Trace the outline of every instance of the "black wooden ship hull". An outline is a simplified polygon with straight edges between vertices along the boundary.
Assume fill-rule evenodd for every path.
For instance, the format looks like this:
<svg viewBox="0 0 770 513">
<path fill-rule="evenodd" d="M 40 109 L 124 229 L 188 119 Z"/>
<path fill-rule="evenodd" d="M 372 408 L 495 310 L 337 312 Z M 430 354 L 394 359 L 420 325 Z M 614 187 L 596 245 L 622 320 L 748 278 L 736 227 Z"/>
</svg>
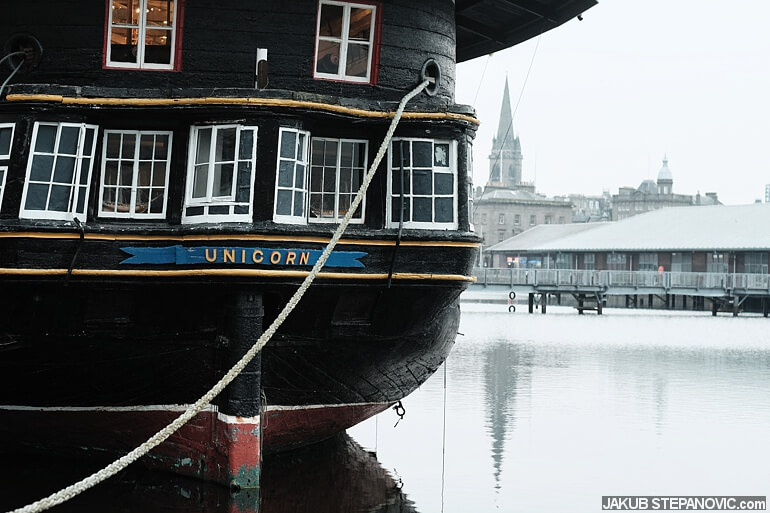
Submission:
<svg viewBox="0 0 770 513">
<path fill-rule="evenodd" d="M 109 0 L 85 2 L 18 0 L 5 7 L 0 32 L 0 230 L 0 442 L 5 450 L 50 450 L 116 457 L 144 441 L 206 392 L 254 343 L 307 275 L 350 206 L 381 143 L 387 152 L 346 234 L 299 305 L 259 354 L 213 403 L 143 459 L 149 465 L 240 487 L 258 486 L 261 454 L 322 440 L 398 402 L 425 381 L 446 360 L 459 323 L 458 296 L 469 282 L 481 239 L 472 228 L 471 144 L 478 123 L 471 108 L 453 103 L 455 54 L 464 60 L 517 43 L 574 17 L 595 0 L 477 1 L 427 0 L 251 2 L 214 3 L 183 0 Z M 402 96 L 427 79 L 427 89 L 409 103 L 392 141 L 384 138 Z"/>
</svg>

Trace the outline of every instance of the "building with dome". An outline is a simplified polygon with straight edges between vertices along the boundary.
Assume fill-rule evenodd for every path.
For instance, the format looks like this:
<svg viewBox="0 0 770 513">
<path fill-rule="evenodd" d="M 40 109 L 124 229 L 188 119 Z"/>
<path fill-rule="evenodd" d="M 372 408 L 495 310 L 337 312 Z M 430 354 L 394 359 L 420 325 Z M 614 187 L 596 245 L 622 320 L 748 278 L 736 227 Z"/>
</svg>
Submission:
<svg viewBox="0 0 770 513">
<path fill-rule="evenodd" d="M 534 184 L 522 181 L 523 158 L 520 139 L 514 134 L 508 83 L 506 79 L 498 126 L 489 157 L 489 176 L 485 187 L 477 187 L 474 197 L 474 211 L 473 218 L 476 231 L 482 235 L 484 248 L 497 244 L 530 228 L 542 224 L 562 224 L 571 223 L 573 218 L 572 203 L 566 198 L 550 198 L 536 192 Z"/>
<path fill-rule="evenodd" d="M 636 188 L 630 187 L 621 187 L 616 195 L 612 195 L 612 220 L 621 220 L 642 213 L 666 207 L 679 206 L 708 205 L 721 205 L 716 193 L 710 192 L 702 196 L 699 192 L 694 195 L 677 194 L 673 192 L 673 174 L 668 164 L 668 160 L 665 155 L 656 180 L 646 179 Z"/>
</svg>

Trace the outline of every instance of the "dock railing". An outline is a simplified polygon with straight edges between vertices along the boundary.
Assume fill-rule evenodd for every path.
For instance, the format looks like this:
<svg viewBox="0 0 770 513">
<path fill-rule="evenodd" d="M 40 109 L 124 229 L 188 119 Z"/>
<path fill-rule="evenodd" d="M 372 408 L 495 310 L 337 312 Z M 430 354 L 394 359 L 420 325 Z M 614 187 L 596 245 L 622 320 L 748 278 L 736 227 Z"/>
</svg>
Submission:
<svg viewBox="0 0 770 513">
<path fill-rule="evenodd" d="M 562 269 L 490 268 L 474 268 L 473 273 L 477 280 L 475 286 L 507 286 L 514 290 L 525 292 L 600 292 L 608 295 L 619 294 L 687 294 L 705 296 L 728 296 L 736 294 L 766 296 L 770 295 L 770 274 L 691 272 L 625 271 Z"/>
</svg>

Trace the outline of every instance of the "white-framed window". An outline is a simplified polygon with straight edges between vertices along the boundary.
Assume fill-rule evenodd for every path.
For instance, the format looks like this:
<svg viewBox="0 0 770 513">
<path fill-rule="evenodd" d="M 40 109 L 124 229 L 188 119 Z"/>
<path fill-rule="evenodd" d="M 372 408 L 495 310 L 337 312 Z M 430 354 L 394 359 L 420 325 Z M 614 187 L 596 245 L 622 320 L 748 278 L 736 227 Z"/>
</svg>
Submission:
<svg viewBox="0 0 770 513">
<path fill-rule="evenodd" d="M 405 227 L 414 228 L 445 229 L 457 229 L 457 145 L 455 141 L 444 140 L 395 138 L 390 143 L 390 157 L 388 161 L 388 180 L 387 227 L 398 227 L 403 204 L 403 221 Z M 402 167 L 404 175 L 404 187 L 402 192 L 400 176 Z"/>
<path fill-rule="evenodd" d="M 505 215 L 504 213 L 500 213 L 498 217 L 498 224 L 505 224 Z"/>
<path fill-rule="evenodd" d="M 102 170 L 100 186 L 100 200 L 99 215 L 103 217 L 128 218 L 165 218 L 172 137 L 172 132 L 164 131 L 147 131 L 105 130 L 102 155 Z"/>
<path fill-rule="evenodd" d="M 521 222 L 521 218 L 520 214 L 515 214 L 514 217 L 514 225 L 516 226 L 520 226 Z"/>
<path fill-rule="evenodd" d="M 377 10 L 376 5 L 326 0 L 320 0 L 317 26 L 314 77 L 344 81 L 368 83 L 372 81 L 372 70 Z"/>
<path fill-rule="evenodd" d="M 365 174 L 368 160 L 368 142 L 363 140 L 323 138 L 311 138 L 311 148 L 309 205 L 308 218 L 309 222 L 340 222 L 347 213 L 352 202 L 359 190 Z M 363 200 L 352 217 L 350 223 L 363 223 L 365 207 Z"/>
<path fill-rule="evenodd" d="M 250 222 L 252 218 L 252 204 L 256 162 L 257 126 L 225 125 L 197 126 L 191 127 L 184 212 L 182 219 L 183 223 L 214 222 Z"/>
<path fill-rule="evenodd" d="M 15 124 L 11 123 L 0 123 L 0 207 L 2 204 L 7 174 L 7 162 L 10 158 L 14 132 L 15 128 Z"/>
<path fill-rule="evenodd" d="M 279 149 L 277 169 L 276 191 L 274 205 L 274 222 L 297 224 L 305 224 L 307 217 L 307 184 L 308 152 L 310 136 L 309 132 L 291 128 L 280 128 L 279 135 Z"/>
<path fill-rule="evenodd" d="M 586 270 L 594 270 L 596 269 L 595 262 L 595 254 L 593 253 L 587 253 L 583 255 L 583 268 Z"/>
<path fill-rule="evenodd" d="M 71 220 L 78 215 L 85 221 L 87 203 L 95 146 L 97 126 L 84 124 L 36 122 L 33 129 L 31 155 L 28 162 L 21 207 L 20 218 Z"/>
<path fill-rule="evenodd" d="M 105 67 L 136 69 L 146 69 L 167 70 L 176 69 L 178 58 L 176 52 L 178 17 L 182 0 L 108 0 L 107 39 L 105 53 Z"/>
</svg>

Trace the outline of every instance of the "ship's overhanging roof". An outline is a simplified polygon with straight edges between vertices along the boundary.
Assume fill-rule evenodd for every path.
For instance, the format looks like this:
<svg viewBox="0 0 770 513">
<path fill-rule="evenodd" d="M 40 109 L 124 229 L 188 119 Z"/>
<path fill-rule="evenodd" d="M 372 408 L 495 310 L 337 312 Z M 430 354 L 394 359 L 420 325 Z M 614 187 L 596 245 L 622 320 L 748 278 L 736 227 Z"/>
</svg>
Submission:
<svg viewBox="0 0 770 513">
<path fill-rule="evenodd" d="M 597 4 L 597 0 L 455 0 L 455 9 L 457 40 L 456 47 L 456 61 L 461 62 L 513 46 L 554 28 L 579 15 L 591 7 Z"/>
</svg>

